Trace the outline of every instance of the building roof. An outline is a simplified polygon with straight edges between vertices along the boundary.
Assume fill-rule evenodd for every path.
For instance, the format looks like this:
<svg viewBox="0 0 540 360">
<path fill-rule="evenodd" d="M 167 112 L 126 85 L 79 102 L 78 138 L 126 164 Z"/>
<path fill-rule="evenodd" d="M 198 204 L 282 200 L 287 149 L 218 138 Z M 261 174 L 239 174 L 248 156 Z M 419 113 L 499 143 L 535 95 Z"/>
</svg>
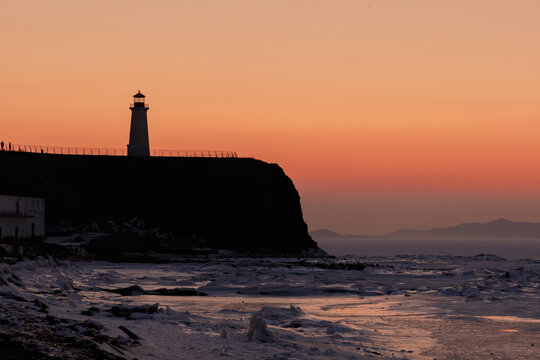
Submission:
<svg viewBox="0 0 540 360">
<path fill-rule="evenodd" d="M 137 94 L 134 95 L 134 98 L 143 98 L 146 96 L 144 95 L 140 92 L 140 89 Z"/>
</svg>

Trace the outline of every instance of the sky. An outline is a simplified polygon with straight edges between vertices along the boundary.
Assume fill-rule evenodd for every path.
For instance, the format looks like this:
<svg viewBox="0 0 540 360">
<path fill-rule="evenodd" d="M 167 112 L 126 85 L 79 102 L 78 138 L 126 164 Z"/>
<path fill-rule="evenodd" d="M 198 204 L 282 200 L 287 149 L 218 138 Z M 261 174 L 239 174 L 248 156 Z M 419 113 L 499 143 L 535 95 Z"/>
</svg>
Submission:
<svg viewBox="0 0 540 360">
<path fill-rule="evenodd" d="M 38 0 L 12 1 L 0 0 L 0 63 L 2 114 L 0 121 L 0 139 L 19 144 L 124 148 L 128 141 L 131 96 L 139 89 L 147 96 L 151 149 L 219 149 L 279 164 L 293 180 L 301 196 L 304 216 L 310 230 L 325 228 L 343 233 L 382 234 L 402 228 L 426 229 L 470 221 L 487 221 L 502 217 L 512 220 L 540 221 L 540 41 L 539 0 L 197 0 L 112 1 Z"/>
</svg>

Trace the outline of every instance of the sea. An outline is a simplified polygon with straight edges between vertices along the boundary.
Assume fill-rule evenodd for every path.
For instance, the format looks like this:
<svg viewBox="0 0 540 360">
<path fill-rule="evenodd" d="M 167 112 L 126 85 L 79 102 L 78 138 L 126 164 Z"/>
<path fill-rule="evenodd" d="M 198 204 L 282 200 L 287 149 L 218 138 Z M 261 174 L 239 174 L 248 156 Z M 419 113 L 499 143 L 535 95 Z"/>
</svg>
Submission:
<svg viewBox="0 0 540 360">
<path fill-rule="evenodd" d="M 473 256 L 481 254 L 491 254 L 510 259 L 540 259 L 540 239 L 490 238 L 468 238 L 426 239 L 406 239 L 375 237 L 342 237 L 338 238 L 325 238 L 315 239 L 321 247 L 329 254 L 338 256 L 349 255 L 365 256 L 380 255 L 441 255 L 464 256 Z"/>
</svg>

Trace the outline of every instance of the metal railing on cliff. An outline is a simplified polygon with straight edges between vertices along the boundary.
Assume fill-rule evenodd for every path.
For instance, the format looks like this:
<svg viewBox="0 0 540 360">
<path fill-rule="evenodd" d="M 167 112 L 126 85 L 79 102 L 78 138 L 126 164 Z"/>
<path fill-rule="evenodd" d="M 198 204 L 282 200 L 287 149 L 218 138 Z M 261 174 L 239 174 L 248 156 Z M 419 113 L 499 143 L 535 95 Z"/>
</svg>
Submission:
<svg viewBox="0 0 540 360">
<path fill-rule="evenodd" d="M 83 155 L 106 156 L 127 156 L 127 149 L 103 148 L 90 148 L 72 147 L 50 146 L 11 144 L 6 144 L 2 150 L 7 151 L 24 152 L 50 154 L 67 155 Z M 236 152 L 216 150 L 151 150 L 150 155 L 154 157 L 192 157 L 215 158 L 237 158 L 238 156 Z"/>
</svg>

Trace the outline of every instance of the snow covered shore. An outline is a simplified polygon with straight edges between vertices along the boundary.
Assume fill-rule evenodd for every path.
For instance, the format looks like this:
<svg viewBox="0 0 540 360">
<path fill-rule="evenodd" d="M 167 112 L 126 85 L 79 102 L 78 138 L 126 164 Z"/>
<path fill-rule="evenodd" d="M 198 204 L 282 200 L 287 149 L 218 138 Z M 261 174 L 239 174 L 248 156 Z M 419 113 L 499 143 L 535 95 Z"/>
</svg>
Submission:
<svg viewBox="0 0 540 360">
<path fill-rule="evenodd" d="M 13 265 L 0 264 L 0 351 L 4 358 L 38 358 L 44 354 L 51 357 L 71 359 L 117 358 L 128 359 L 214 359 L 220 356 L 241 359 L 475 359 L 540 358 L 540 260 L 506 260 L 495 256 L 481 255 L 472 257 L 430 256 L 346 257 L 334 259 L 224 259 L 208 262 L 192 259 L 172 264 L 120 264 L 101 262 L 75 263 L 46 259 L 21 261 Z"/>
</svg>

